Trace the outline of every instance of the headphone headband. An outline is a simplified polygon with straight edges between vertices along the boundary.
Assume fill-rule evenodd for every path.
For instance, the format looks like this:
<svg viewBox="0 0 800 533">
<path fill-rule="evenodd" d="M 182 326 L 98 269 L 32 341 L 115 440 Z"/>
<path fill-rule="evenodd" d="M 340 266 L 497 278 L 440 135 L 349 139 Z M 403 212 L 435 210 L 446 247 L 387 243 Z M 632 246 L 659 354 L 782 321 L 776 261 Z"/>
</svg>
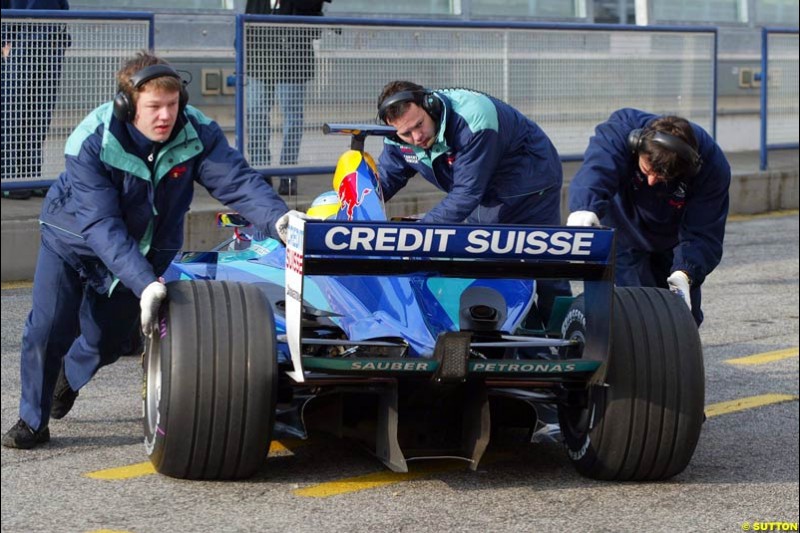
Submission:
<svg viewBox="0 0 800 533">
<path fill-rule="evenodd" d="M 386 114 L 391 106 L 401 103 L 415 103 L 419 105 L 424 101 L 426 95 L 432 94 L 431 92 L 425 89 L 420 90 L 409 90 L 396 92 L 385 99 L 380 103 L 378 111 L 378 116 L 381 121 L 385 123 L 386 121 Z"/>
<path fill-rule="evenodd" d="M 389 109 L 396 104 L 408 102 L 417 104 L 431 117 L 438 130 L 443 114 L 443 105 L 439 98 L 430 90 L 424 88 L 420 90 L 413 90 L 399 91 L 385 98 L 378 106 L 378 121 L 384 124 L 388 124 L 386 117 Z M 388 137 L 393 141 L 401 143 L 404 142 L 396 135 Z"/>
<path fill-rule="evenodd" d="M 645 128 L 637 128 L 630 132 L 627 140 L 629 148 L 632 154 L 638 154 L 642 147 L 642 143 L 647 139 L 677 154 L 679 158 L 690 164 L 691 168 L 691 174 L 695 175 L 700 171 L 702 164 L 702 159 L 698 152 L 690 145 L 685 141 L 679 137 L 662 132 Z"/>
<path fill-rule="evenodd" d="M 160 77 L 169 76 L 181 80 L 180 76 L 176 70 L 170 66 L 165 64 L 155 64 L 146 67 L 134 73 L 130 78 L 131 83 L 135 89 L 139 89 L 142 85 L 151 80 Z"/>
<path fill-rule="evenodd" d="M 130 81 L 135 91 L 139 89 L 147 82 L 157 78 L 168 76 L 176 79 L 181 82 L 179 101 L 179 113 L 182 113 L 189 100 L 189 95 L 186 87 L 189 83 L 183 80 L 175 69 L 169 65 L 165 64 L 154 64 L 141 69 L 130 76 Z M 113 108 L 114 116 L 119 120 L 125 122 L 132 122 L 135 117 L 136 111 L 132 96 L 125 90 L 120 88 L 114 98 Z"/>
</svg>

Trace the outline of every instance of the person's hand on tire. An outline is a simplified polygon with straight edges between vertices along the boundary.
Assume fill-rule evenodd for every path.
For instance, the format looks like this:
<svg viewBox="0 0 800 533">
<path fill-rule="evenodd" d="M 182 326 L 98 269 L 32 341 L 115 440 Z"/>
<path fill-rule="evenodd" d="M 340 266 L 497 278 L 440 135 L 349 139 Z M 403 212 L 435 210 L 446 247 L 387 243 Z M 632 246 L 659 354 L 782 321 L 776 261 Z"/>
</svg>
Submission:
<svg viewBox="0 0 800 533">
<path fill-rule="evenodd" d="M 574 211 L 568 217 L 566 225 L 569 226 L 598 227 L 602 225 L 601 224 L 596 214 L 590 211 Z"/>
<path fill-rule="evenodd" d="M 667 279 L 667 281 L 670 291 L 681 296 L 691 312 L 692 307 L 690 296 L 690 281 L 688 275 L 682 271 L 674 271 Z"/>
<path fill-rule="evenodd" d="M 143 333 L 149 338 L 153 331 L 158 329 L 158 313 L 160 306 L 167 296 L 167 289 L 162 279 L 151 283 L 145 288 L 140 299 L 141 317 L 141 324 Z"/>
</svg>

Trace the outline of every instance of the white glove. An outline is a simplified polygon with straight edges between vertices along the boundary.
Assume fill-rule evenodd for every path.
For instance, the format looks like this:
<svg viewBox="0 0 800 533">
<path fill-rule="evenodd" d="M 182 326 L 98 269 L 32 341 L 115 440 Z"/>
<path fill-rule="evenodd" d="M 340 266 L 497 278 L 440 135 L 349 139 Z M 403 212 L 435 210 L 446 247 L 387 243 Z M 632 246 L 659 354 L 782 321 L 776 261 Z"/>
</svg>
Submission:
<svg viewBox="0 0 800 533">
<path fill-rule="evenodd" d="M 283 215 L 276 221 L 275 226 L 280 239 L 285 244 L 286 244 L 289 222 L 289 217 L 292 216 L 307 220 L 311 220 L 312 218 L 302 212 L 294 210 L 290 210 Z"/>
<path fill-rule="evenodd" d="M 567 226 L 601 226 L 600 222 L 596 214 L 590 211 L 574 211 L 568 217 L 567 222 Z"/>
<path fill-rule="evenodd" d="M 686 273 L 682 271 L 674 271 L 667 279 L 668 286 L 671 291 L 681 296 L 691 312 L 692 307 L 690 296 L 690 284 L 689 279 Z"/>
<path fill-rule="evenodd" d="M 158 312 L 161 304 L 167 295 L 167 289 L 164 283 L 160 281 L 154 281 L 147 286 L 142 293 L 140 302 L 141 312 L 141 324 L 143 333 L 149 337 L 155 329 L 157 331 Z"/>
</svg>

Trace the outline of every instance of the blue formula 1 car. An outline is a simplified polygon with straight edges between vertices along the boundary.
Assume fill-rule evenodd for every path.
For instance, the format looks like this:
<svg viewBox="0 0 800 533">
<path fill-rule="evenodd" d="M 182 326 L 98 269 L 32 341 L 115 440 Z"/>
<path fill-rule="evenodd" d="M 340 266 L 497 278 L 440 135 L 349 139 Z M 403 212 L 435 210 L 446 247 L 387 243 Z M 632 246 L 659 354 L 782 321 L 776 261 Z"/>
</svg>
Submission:
<svg viewBox="0 0 800 533">
<path fill-rule="evenodd" d="M 167 272 L 169 297 L 160 314 L 160 334 L 149 339 L 144 358 L 144 422 L 146 450 L 158 473 L 190 479 L 246 479 L 263 467 L 274 432 L 304 437 L 314 428 L 360 441 L 393 471 L 405 472 L 409 460 L 436 457 L 460 457 L 475 470 L 495 429 L 505 426 L 533 431 L 556 424 L 573 465 L 586 477 L 610 480 L 662 480 L 684 471 L 696 447 L 703 419 L 704 375 L 701 345 L 692 316 L 680 298 L 661 288 L 613 288 L 614 232 L 609 229 L 559 227 L 438 225 L 386 220 L 374 160 L 362 150 L 366 135 L 388 135 L 394 130 L 383 126 L 326 125 L 326 132 L 352 135 L 352 148 L 341 157 L 334 178 L 336 201 L 332 217 L 320 221 L 291 217 L 287 244 L 251 235 L 241 217 L 222 215 L 220 220 L 235 227 L 235 238 L 212 251 L 180 254 Z M 583 295 L 558 301 L 550 321 L 534 329 L 523 327 L 534 306 L 535 279 L 568 279 L 582 281 Z"/>
</svg>

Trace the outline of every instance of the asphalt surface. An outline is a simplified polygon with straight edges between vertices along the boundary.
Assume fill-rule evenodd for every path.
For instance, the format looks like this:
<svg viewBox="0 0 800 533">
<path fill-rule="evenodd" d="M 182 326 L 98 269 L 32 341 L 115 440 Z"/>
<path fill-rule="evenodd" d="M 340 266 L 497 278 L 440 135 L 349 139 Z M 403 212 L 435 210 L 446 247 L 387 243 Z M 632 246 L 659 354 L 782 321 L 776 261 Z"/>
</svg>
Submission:
<svg viewBox="0 0 800 533">
<path fill-rule="evenodd" d="M 34 451 L 2 450 L 2 531 L 119 532 L 359 531 L 704 531 L 779 530 L 797 525 L 800 470 L 798 459 L 798 312 L 799 238 L 797 211 L 788 214 L 728 221 L 724 261 L 703 286 L 705 322 L 701 328 L 705 359 L 707 419 L 695 454 L 687 470 L 669 481 L 656 483 L 615 483 L 591 481 L 577 475 L 559 444 L 493 443 L 477 473 L 445 462 L 414 463 L 410 477 L 389 473 L 378 461 L 350 443 L 325 435 L 313 435 L 309 442 L 284 441 L 287 449 L 276 449 L 256 478 L 243 482 L 188 482 L 150 473 L 142 441 L 140 360 L 129 356 L 102 370 L 82 391 L 72 412 L 63 420 L 51 422 L 52 442 Z M 19 345 L 24 319 L 30 305 L 30 289 L 5 286 L 2 295 L 2 431 L 16 422 L 19 391 Z M 777 351 L 784 357 L 748 366 L 728 363 L 731 359 Z M 767 405 L 749 407 L 748 401 Z"/>
</svg>

